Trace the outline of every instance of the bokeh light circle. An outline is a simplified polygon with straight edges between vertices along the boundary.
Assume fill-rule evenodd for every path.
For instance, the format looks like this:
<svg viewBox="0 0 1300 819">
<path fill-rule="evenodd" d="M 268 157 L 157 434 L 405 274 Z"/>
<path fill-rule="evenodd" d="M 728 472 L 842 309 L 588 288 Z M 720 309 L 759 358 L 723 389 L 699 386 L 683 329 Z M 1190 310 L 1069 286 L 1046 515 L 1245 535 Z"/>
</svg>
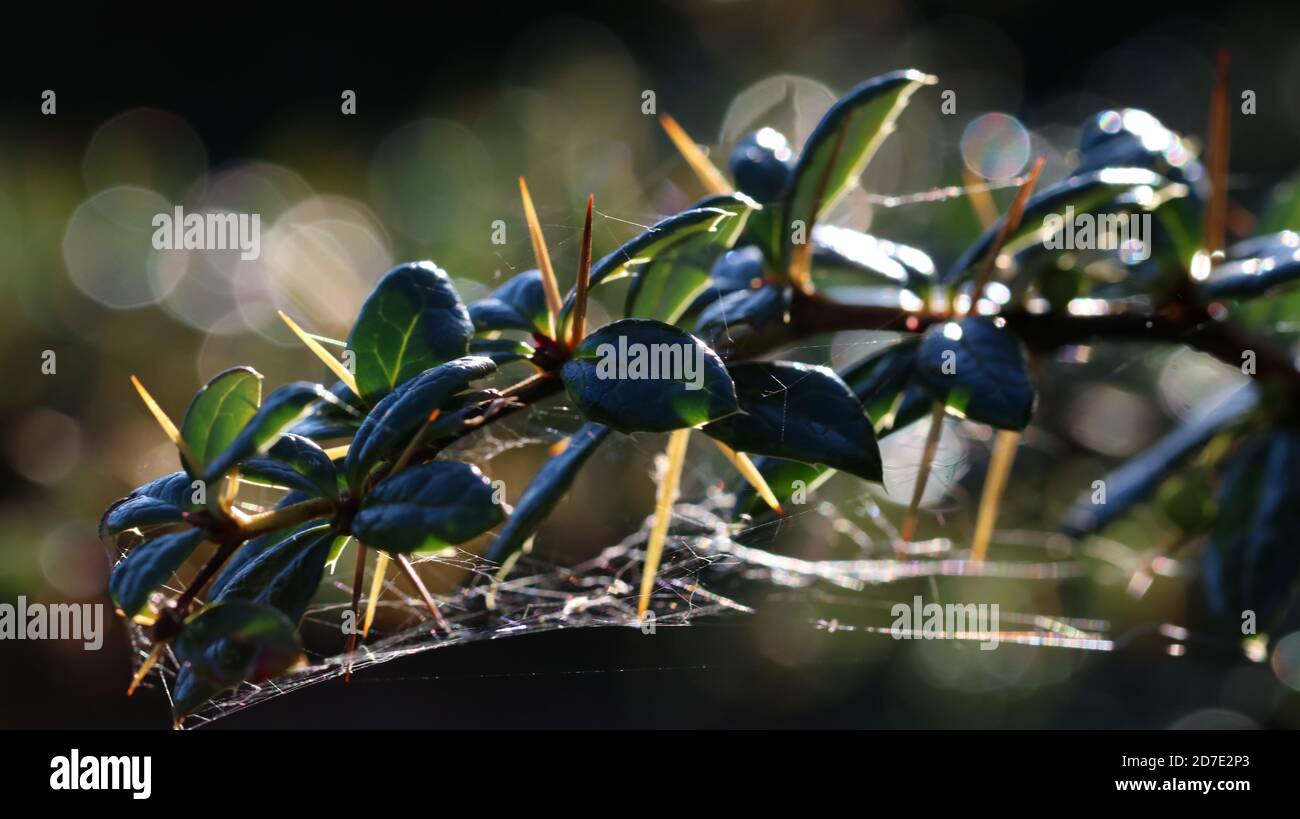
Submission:
<svg viewBox="0 0 1300 819">
<path fill-rule="evenodd" d="M 472 132 L 458 123 L 432 118 L 423 118 L 407 124 L 390 134 L 376 150 L 370 167 L 370 188 L 375 206 L 386 222 L 404 235 L 420 241 L 446 241 L 462 237 L 474 229 L 486 237 L 490 219 L 480 218 L 476 207 L 486 180 L 492 179 L 493 162 L 486 149 Z"/>
<path fill-rule="evenodd" d="M 160 288 L 153 275 L 160 260 L 160 253 L 153 248 L 153 218 L 160 213 L 171 213 L 171 203 L 156 191 L 132 186 L 116 186 L 93 195 L 76 208 L 69 219 L 62 246 L 65 265 L 71 280 L 85 294 L 106 307 L 117 309 L 128 309 L 154 304 L 167 292 L 165 287 Z"/>
<path fill-rule="evenodd" d="M 137 108 L 117 115 L 100 126 L 91 138 L 83 159 L 82 168 L 87 190 L 94 191 L 116 186 L 131 185 L 159 191 L 170 199 L 179 201 L 184 193 L 205 176 L 208 162 L 207 151 L 201 138 L 183 118 L 169 112 L 147 108 Z"/>
<path fill-rule="evenodd" d="M 1300 630 L 1285 635 L 1274 648 L 1271 656 L 1270 663 L 1274 674 L 1280 682 L 1295 691 L 1300 691 Z"/>
<path fill-rule="evenodd" d="M 970 171 L 986 179 L 1006 179 L 1014 176 L 1023 170 L 1028 161 L 1030 152 L 1030 138 L 1026 128 L 1014 117 L 1000 112 L 990 112 L 977 117 L 968 124 L 960 139 L 960 150 L 964 163 Z"/>
</svg>

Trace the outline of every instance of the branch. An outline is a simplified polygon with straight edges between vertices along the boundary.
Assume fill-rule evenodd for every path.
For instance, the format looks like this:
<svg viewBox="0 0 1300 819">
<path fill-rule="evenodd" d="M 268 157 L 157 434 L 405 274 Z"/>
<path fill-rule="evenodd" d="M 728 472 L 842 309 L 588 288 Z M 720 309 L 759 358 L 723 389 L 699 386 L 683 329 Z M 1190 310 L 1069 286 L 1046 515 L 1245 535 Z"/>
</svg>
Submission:
<svg viewBox="0 0 1300 819">
<path fill-rule="evenodd" d="M 1230 322 L 1214 318 L 1208 308 L 1174 303 L 1149 313 L 1133 311 L 1091 316 L 1054 312 L 1035 313 L 1016 308 L 997 315 L 1032 350 L 1046 350 L 1093 341 L 1130 341 L 1183 344 L 1205 353 L 1234 368 L 1242 367 L 1244 352 L 1253 352 L 1257 362 L 1253 376 L 1261 381 L 1282 383 L 1291 395 L 1300 397 L 1300 373 L 1293 359 L 1264 339 L 1256 338 Z M 746 337 L 728 346 L 728 357 L 753 357 L 787 343 L 818 334 L 852 330 L 890 330 L 904 332 L 922 332 L 933 324 L 948 320 L 946 315 L 873 305 L 852 305 L 835 302 L 821 295 L 793 293 L 789 323 L 766 335 Z"/>
</svg>

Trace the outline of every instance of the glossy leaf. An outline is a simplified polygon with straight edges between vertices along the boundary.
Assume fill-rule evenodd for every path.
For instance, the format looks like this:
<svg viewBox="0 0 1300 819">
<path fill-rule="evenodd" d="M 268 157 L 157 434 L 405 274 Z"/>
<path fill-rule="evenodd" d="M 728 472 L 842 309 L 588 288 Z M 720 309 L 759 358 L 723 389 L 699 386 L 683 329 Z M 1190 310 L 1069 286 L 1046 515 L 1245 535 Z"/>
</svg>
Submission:
<svg viewBox="0 0 1300 819">
<path fill-rule="evenodd" d="M 174 719 L 179 720 L 196 711 L 205 703 L 222 692 L 223 688 L 200 678 L 186 666 L 178 670 L 172 686 L 171 695 Z"/>
<path fill-rule="evenodd" d="M 282 674 L 297 663 L 302 655 L 293 624 L 280 612 L 273 608 L 243 600 L 229 600 L 210 605 L 188 618 L 174 645 L 174 651 L 183 668 L 205 684 L 221 690 L 246 682 L 259 682 Z"/>
<path fill-rule="evenodd" d="M 945 401 L 950 409 L 970 419 L 999 429 L 1022 430 L 1028 425 L 1032 411 L 1034 395 L 1019 342 L 1010 331 L 997 327 L 990 319 L 972 316 L 957 322 L 950 321 L 934 325 L 925 331 L 918 354 L 917 377 L 937 400 Z"/>
<path fill-rule="evenodd" d="M 703 234 L 716 234 L 712 238 L 723 238 L 728 235 L 722 226 L 738 218 L 735 212 L 715 207 L 706 207 L 688 210 L 662 220 L 592 265 L 589 284 L 592 289 L 602 284 L 618 280 L 634 274 L 657 257 Z M 563 313 L 566 326 L 575 301 L 576 292 L 570 291 L 564 305 Z"/>
<path fill-rule="evenodd" d="M 316 404 L 308 417 L 294 425 L 289 431 L 317 442 L 341 438 L 350 438 L 359 426 L 365 414 L 364 403 L 341 380 L 328 389 L 337 398 L 337 402 L 323 402 Z"/>
<path fill-rule="evenodd" d="M 924 292 L 929 289 L 935 279 L 935 267 L 930 257 L 918 249 L 878 238 L 852 229 L 827 225 L 818 225 L 813 231 L 812 275 L 823 287 L 842 281 L 853 283 L 876 283 L 908 288 L 917 292 Z"/>
<path fill-rule="evenodd" d="M 476 356 L 467 356 L 451 361 L 429 370 L 404 383 L 378 403 L 366 418 L 354 438 L 344 463 L 344 472 L 351 487 L 357 489 L 373 467 L 384 459 L 397 457 L 419 430 L 425 425 L 433 411 L 444 407 L 454 396 L 467 388 L 471 382 L 495 372 L 496 366 L 492 359 Z"/>
<path fill-rule="evenodd" d="M 731 250 L 721 255 L 714 263 L 709 272 L 709 278 L 704 288 L 685 311 L 687 315 L 694 314 L 726 295 L 741 290 L 759 289 L 766 281 L 765 261 L 762 252 L 758 247 L 750 245 Z"/>
<path fill-rule="evenodd" d="M 185 512 L 197 510 L 201 505 L 193 503 L 193 481 L 189 475 L 181 470 L 150 482 L 134 490 L 127 496 L 111 504 L 100 519 L 99 532 L 101 538 L 110 537 L 132 528 L 144 529 L 182 522 Z"/>
<path fill-rule="evenodd" d="M 296 489 L 318 497 L 338 498 L 338 477 L 333 463 L 323 449 L 310 439 L 286 432 L 268 451 L 265 456 L 247 461 L 241 468 L 241 479 L 247 482 Z"/>
<path fill-rule="evenodd" d="M 783 323 L 789 304 L 789 287 L 781 284 L 769 284 L 754 290 L 740 290 L 730 293 L 715 301 L 702 311 L 696 323 L 696 333 L 714 346 L 735 336 L 751 332 L 760 332 L 769 326 Z"/>
<path fill-rule="evenodd" d="M 878 432 L 878 438 L 884 438 L 907 427 L 932 413 L 933 400 L 927 388 L 916 382 L 906 385 L 896 406 L 889 415 L 880 422 L 884 424 Z"/>
<path fill-rule="evenodd" d="M 1088 120 L 1080 130 L 1079 161 L 1076 173 L 1086 173 L 1106 168 L 1125 167 L 1139 167 L 1151 169 L 1182 184 L 1205 178 L 1205 170 L 1195 157 L 1191 147 L 1176 133 L 1167 128 L 1143 109 L 1127 108 L 1100 112 Z"/>
<path fill-rule="evenodd" d="M 808 139 L 796 164 L 783 209 L 784 220 L 781 259 L 788 262 L 792 257 L 793 222 L 801 222 L 809 232 L 827 211 L 855 185 L 878 147 L 892 130 L 894 121 L 913 93 L 931 79 L 914 69 L 887 73 L 858 85 L 839 100 L 829 109 Z"/>
<path fill-rule="evenodd" d="M 533 268 L 513 276 L 487 297 L 469 305 L 468 311 L 476 332 L 499 330 L 520 330 L 548 335 L 552 332 L 541 271 Z"/>
<path fill-rule="evenodd" d="M 318 524 L 300 530 L 259 553 L 230 578 L 211 599 L 216 600 L 242 599 L 273 607 L 285 614 L 293 624 L 298 624 L 321 582 L 327 557 L 337 533 L 333 526 Z"/>
<path fill-rule="evenodd" d="M 465 355 L 474 328 L 469 314 L 446 272 L 428 261 L 398 266 L 387 273 L 364 303 L 348 340 L 348 349 L 355 354 L 356 382 L 365 402 L 372 406 L 400 384 L 426 370 Z"/>
<path fill-rule="evenodd" d="M 249 367 L 235 367 L 213 377 L 193 398 L 186 412 L 180 428 L 183 440 L 200 463 L 186 466 L 196 476 L 204 475 L 209 464 L 228 448 L 257 411 L 261 401 L 261 383 L 263 376 Z"/>
<path fill-rule="evenodd" d="M 233 468 L 249 458 L 266 452 L 292 427 L 308 415 L 315 403 L 322 402 L 338 402 L 333 394 L 320 385 L 307 382 L 294 382 L 278 388 L 268 395 L 262 405 L 237 436 L 221 454 L 214 458 L 208 466 L 204 477 L 207 482 L 213 483 Z"/>
<path fill-rule="evenodd" d="M 507 338 L 475 339 L 470 342 L 469 349 L 470 355 L 487 357 L 499 366 L 510 362 L 525 360 L 531 357 L 535 351 L 534 347 L 523 341 Z"/>
<path fill-rule="evenodd" d="M 490 560 L 501 562 L 521 548 L 535 532 L 568 490 L 582 467 L 611 431 L 608 427 L 588 422 L 573 435 L 564 451 L 548 461 L 529 483 L 506 524 L 498 534 L 485 556 Z"/>
<path fill-rule="evenodd" d="M 250 562 L 275 545 L 303 530 L 320 525 L 320 520 L 314 520 L 270 532 L 245 542 L 226 562 L 213 581 L 207 592 L 209 599 L 219 599 L 223 589 Z M 290 492 L 275 507 L 280 508 L 309 498 L 311 496 L 301 492 Z"/>
<path fill-rule="evenodd" d="M 1295 513 L 1300 506 L 1300 483 L 1294 479 L 1300 468 L 1300 432 L 1281 428 L 1264 437 L 1253 439 L 1233 460 L 1224 476 L 1214 533 L 1204 555 L 1203 570 L 1212 606 L 1218 613 L 1239 623 L 1243 610 L 1256 612 L 1260 629 L 1267 632 L 1275 616 L 1291 598 L 1300 570 L 1300 517 Z"/>
<path fill-rule="evenodd" d="M 760 455 L 752 460 L 783 507 L 788 509 L 796 492 L 802 492 L 806 498 L 834 474 L 835 470 L 826 467 L 799 461 Z M 775 514 L 752 486 L 746 483 L 736 489 L 736 498 L 731 514 L 733 519 L 746 515 L 757 517 Z"/>
<path fill-rule="evenodd" d="M 742 195 L 715 196 L 696 204 L 693 209 L 718 209 L 734 215 L 721 220 L 710 230 L 691 233 L 636 269 L 625 302 L 625 315 L 657 319 L 671 324 L 677 322 L 700 294 L 709 286 L 711 269 L 715 261 L 733 245 L 740 234 L 755 203 Z"/>
<path fill-rule="evenodd" d="M 1049 217 L 1064 217 L 1068 206 L 1077 214 L 1094 213 L 1137 189 L 1162 187 L 1168 184 L 1164 177 L 1145 168 L 1106 168 L 1075 175 L 1030 197 L 1025 206 L 1019 227 L 1007 240 L 1003 252 L 1014 253 L 1021 247 L 1036 243 L 1040 244 L 1055 232 Z M 945 284 L 956 284 L 974 272 L 993 246 L 1007 218 L 1005 214 L 974 242 L 941 277 Z"/>
<path fill-rule="evenodd" d="M 1092 489 L 1083 494 L 1067 514 L 1062 530 L 1071 537 L 1080 538 L 1097 532 L 1129 511 L 1133 506 L 1151 496 L 1160 484 L 1199 450 L 1218 432 L 1240 421 L 1258 406 L 1260 391 L 1252 384 L 1247 384 L 1209 401 L 1196 412 L 1195 416 L 1181 424 L 1102 479 L 1105 490 L 1104 503 L 1095 503 Z"/>
<path fill-rule="evenodd" d="M 1300 234 L 1287 231 L 1282 233 L 1259 238 L 1248 249 L 1258 255 L 1230 260 L 1213 268 L 1206 279 L 1198 284 L 1197 291 L 1204 299 L 1246 299 L 1258 297 L 1276 288 L 1293 283 L 1300 278 Z"/>
<path fill-rule="evenodd" d="M 846 384 L 829 368 L 788 362 L 750 362 L 732 365 L 729 369 L 742 411 L 705 426 L 703 431 L 739 451 L 820 464 L 851 473 L 872 481 L 882 480 L 882 464 L 871 422 L 864 413 L 862 405 Z"/>
<path fill-rule="evenodd" d="M 109 583 L 110 596 L 115 606 L 129 617 L 143 609 L 153 591 L 166 584 L 207 536 L 203 529 L 186 529 L 163 535 L 136 545 L 113 569 Z"/>
<path fill-rule="evenodd" d="M 463 543 L 485 532 L 503 520 L 508 507 L 494 502 L 492 485 L 476 466 L 458 462 L 436 461 L 431 463 L 412 467 L 380 482 L 366 495 L 352 524 L 352 532 L 365 545 L 398 554 L 435 549 Z"/>
<path fill-rule="evenodd" d="M 894 410 L 915 369 L 918 355 L 918 342 L 908 339 L 890 345 L 852 365 L 841 370 L 837 373 L 858 398 L 873 422 L 878 422 Z"/>
<path fill-rule="evenodd" d="M 587 418 L 623 432 L 662 431 L 698 426 L 737 411 L 735 390 L 720 357 L 699 339 L 670 325 L 647 319 L 625 319 L 598 329 L 581 342 L 560 372 L 569 396 Z"/>
</svg>

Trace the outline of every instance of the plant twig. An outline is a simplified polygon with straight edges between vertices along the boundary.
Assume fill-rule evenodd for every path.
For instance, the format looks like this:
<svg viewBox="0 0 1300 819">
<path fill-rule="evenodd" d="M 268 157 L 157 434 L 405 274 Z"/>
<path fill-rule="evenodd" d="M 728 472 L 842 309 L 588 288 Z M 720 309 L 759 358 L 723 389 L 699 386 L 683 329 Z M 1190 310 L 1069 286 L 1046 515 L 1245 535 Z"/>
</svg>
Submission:
<svg viewBox="0 0 1300 819">
<path fill-rule="evenodd" d="M 273 531 L 302 523 L 312 519 L 324 517 L 335 511 L 335 503 L 328 498 L 316 497 L 297 503 L 253 515 L 247 516 L 240 525 L 240 537 L 245 540 Z"/>
<path fill-rule="evenodd" d="M 436 622 L 439 629 L 446 634 L 451 635 L 451 628 L 435 601 L 409 559 L 406 555 L 398 554 L 396 558 L 400 566 L 416 588 Z"/>
<path fill-rule="evenodd" d="M 367 549 L 360 540 L 356 540 L 357 550 L 354 577 L 352 586 L 350 610 L 352 614 L 351 627 L 345 659 L 344 678 L 345 683 L 350 682 L 355 652 L 359 634 L 358 624 L 360 613 L 360 600 L 361 588 L 363 583 Z"/>
</svg>

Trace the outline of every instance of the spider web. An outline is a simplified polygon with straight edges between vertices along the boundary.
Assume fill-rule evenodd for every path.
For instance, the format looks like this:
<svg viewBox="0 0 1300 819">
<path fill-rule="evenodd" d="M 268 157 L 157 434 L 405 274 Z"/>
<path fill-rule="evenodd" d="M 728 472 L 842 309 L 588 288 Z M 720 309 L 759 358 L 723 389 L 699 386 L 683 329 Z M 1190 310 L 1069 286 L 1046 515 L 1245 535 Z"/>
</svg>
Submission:
<svg viewBox="0 0 1300 819">
<path fill-rule="evenodd" d="M 385 585 L 377 608 L 409 625 L 361 641 L 350 657 L 341 638 L 327 654 L 308 651 L 308 665 L 269 682 L 243 685 L 212 700 L 176 725 L 183 729 L 197 728 L 284 694 L 325 681 L 419 653 L 471 643 L 566 629 L 624 627 L 680 627 L 703 621 L 750 616 L 766 601 L 812 601 L 854 611 L 852 619 L 811 617 L 802 622 L 808 629 L 890 635 L 889 595 L 864 598 L 862 592 L 872 586 L 887 592 L 892 583 L 920 578 L 981 577 L 1057 582 L 1082 575 L 1084 566 L 1050 537 L 1034 532 L 999 532 L 1000 541 L 1043 547 L 1042 560 L 971 563 L 955 543 L 945 538 L 901 545 L 885 513 L 869 499 L 845 516 L 832 502 L 816 503 L 782 521 L 749 525 L 730 523 L 731 492 L 715 491 L 698 501 L 677 503 L 646 620 L 638 618 L 639 587 L 653 515 L 620 542 L 575 565 L 560 565 L 533 554 L 524 554 L 503 581 L 499 565 L 460 548 L 416 560 L 417 565 L 435 564 L 464 573 L 467 579 L 452 592 L 435 596 L 451 632 L 439 630 L 421 598 L 401 590 L 391 578 Z M 1111 651 L 1107 622 L 1003 611 L 999 641 L 1089 651 Z M 861 558 L 808 560 L 739 542 L 765 528 L 784 526 L 803 514 L 827 517 L 836 532 L 858 546 Z M 542 411 L 530 418 L 496 425 L 454 455 L 482 463 L 511 448 L 551 443 L 562 435 L 544 424 L 546 418 L 573 414 L 567 410 Z M 307 612 L 303 626 L 318 625 L 335 633 L 347 603 L 315 603 Z M 170 697 L 178 664 L 169 651 L 156 676 Z M 137 663 L 149 652 L 150 642 L 143 630 L 133 626 Z M 972 632 L 942 632 L 941 638 L 977 642 L 989 636 Z M 694 479 L 720 481 L 706 465 L 690 464 Z M 350 585 L 338 573 L 329 582 L 350 595 Z"/>
<path fill-rule="evenodd" d="M 806 560 L 736 543 L 740 531 L 717 513 L 730 505 L 731 496 L 721 492 L 704 503 L 679 503 L 652 594 L 650 616 L 643 622 L 637 615 L 638 590 L 651 521 L 621 542 L 577 565 L 559 566 L 528 554 L 521 559 L 506 581 L 497 581 L 498 565 L 461 549 L 420 560 L 468 571 L 470 579 L 454 592 L 436 597 L 451 633 L 438 630 L 420 598 L 402 593 L 389 581 L 379 608 L 404 612 L 415 624 L 360 643 L 355 654 L 310 655 L 308 666 L 266 683 L 244 685 L 211 701 L 177 724 L 180 729 L 196 728 L 283 694 L 343 676 L 350 664 L 353 673 L 419 653 L 476 642 L 565 629 L 608 627 L 680 627 L 704 620 L 754 614 L 757 605 L 744 601 L 770 599 L 849 603 L 857 606 L 860 620 L 811 618 L 804 625 L 827 631 L 890 634 L 889 599 L 862 600 L 855 592 L 912 578 L 976 576 L 1056 581 L 1080 575 L 1083 567 L 1073 559 L 975 564 L 958 556 L 945 557 L 953 545 L 943 539 L 913 544 L 911 555 L 841 560 Z M 1040 614 L 1001 612 L 1001 642 L 1106 652 L 1113 648 L 1106 621 L 1063 618 Z M 304 619 L 336 628 L 346 604 L 313 605 Z M 171 655 L 161 677 L 169 697 L 177 666 Z M 943 632 L 943 639 L 978 641 L 988 638 L 973 632 Z M 149 638 L 136 628 L 137 658 L 149 653 Z M 830 504 L 821 504 L 808 514 L 827 514 Z M 726 595 L 710 589 L 714 585 L 736 590 Z"/>
</svg>

